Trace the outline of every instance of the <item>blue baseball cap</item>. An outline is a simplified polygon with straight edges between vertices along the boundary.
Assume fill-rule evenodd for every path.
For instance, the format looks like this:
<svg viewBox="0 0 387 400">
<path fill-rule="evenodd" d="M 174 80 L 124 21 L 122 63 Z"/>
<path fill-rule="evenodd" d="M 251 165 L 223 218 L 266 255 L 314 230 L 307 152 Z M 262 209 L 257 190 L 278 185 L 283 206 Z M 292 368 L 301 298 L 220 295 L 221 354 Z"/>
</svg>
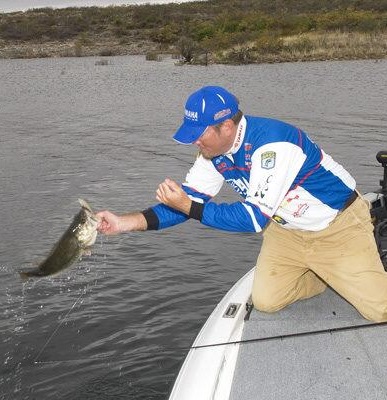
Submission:
<svg viewBox="0 0 387 400">
<path fill-rule="evenodd" d="M 185 108 L 183 123 L 174 135 L 173 139 L 182 144 L 191 144 L 198 140 L 208 126 L 216 125 L 232 117 L 237 113 L 239 108 L 237 98 L 225 89 L 218 86 L 205 86 L 190 95 L 186 103 Z"/>
</svg>

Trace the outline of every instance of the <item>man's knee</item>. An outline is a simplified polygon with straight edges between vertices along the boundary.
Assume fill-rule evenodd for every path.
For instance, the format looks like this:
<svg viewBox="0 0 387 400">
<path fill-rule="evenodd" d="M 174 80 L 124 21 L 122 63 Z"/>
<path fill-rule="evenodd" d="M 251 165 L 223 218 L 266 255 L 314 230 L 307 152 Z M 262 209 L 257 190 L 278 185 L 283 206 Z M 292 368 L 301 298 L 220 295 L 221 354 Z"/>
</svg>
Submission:
<svg viewBox="0 0 387 400">
<path fill-rule="evenodd" d="M 256 308 L 259 312 L 260 311 L 268 313 L 272 313 L 277 311 L 284 307 L 285 306 L 281 305 L 277 302 L 273 301 L 273 296 L 270 296 L 270 294 L 261 291 L 258 293 L 252 293 L 252 300 L 255 310 Z"/>
<path fill-rule="evenodd" d="M 367 309 L 368 310 L 363 310 L 360 308 L 358 308 L 358 311 L 367 319 L 374 322 L 378 323 L 387 322 L 387 308 L 385 305 L 384 307 Z"/>
<path fill-rule="evenodd" d="M 373 321 L 378 323 L 387 322 L 387 312 L 383 312 L 385 313 L 380 313 L 374 316 Z"/>
<path fill-rule="evenodd" d="M 286 288 L 279 289 L 276 285 L 262 285 L 257 283 L 253 286 L 252 297 L 253 304 L 256 309 L 263 312 L 272 313 L 280 310 L 298 300 L 310 298 L 322 293 L 326 288 L 326 284 L 314 275 L 313 280 L 309 279 L 306 283 L 304 276 L 304 281 L 295 286 L 290 289 Z"/>
</svg>

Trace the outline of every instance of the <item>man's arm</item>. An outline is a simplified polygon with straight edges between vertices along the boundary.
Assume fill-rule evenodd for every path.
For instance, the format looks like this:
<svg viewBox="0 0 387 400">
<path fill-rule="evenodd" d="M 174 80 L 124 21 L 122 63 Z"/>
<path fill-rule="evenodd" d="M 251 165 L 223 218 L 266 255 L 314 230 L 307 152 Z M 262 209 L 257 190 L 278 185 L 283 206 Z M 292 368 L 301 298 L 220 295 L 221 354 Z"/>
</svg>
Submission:
<svg viewBox="0 0 387 400">
<path fill-rule="evenodd" d="M 200 202 L 206 202 L 220 190 L 223 182 L 223 177 L 216 171 L 211 162 L 199 156 L 187 175 L 185 184 L 181 187 L 171 180 L 167 178 L 160 186 L 156 197 L 160 203 L 142 212 L 138 212 L 121 215 L 117 215 L 108 211 L 101 211 L 97 215 L 101 220 L 98 229 L 101 233 L 108 234 L 115 234 L 132 231 L 157 230 L 173 226 L 186 221 L 191 217 L 190 212 L 191 204 L 200 205 Z M 167 196 L 172 196 L 172 198 L 167 200 Z M 191 201 L 190 197 L 196 201 Z"/>
<path fill-rule="evenodd" d="M 196 219 L 206 225 L 219 229 L 241 232 L 259 232 L 261 228 L 258 223 L 254 224 L 251 221 L 251 211 L 246 210 L 247 207 L 257 208 L 259 222 L 264 226 L 268 218 L 261 216 L 261 212 L 254 204 L 248 205 L 238 202 L 230 204 L 200 203 L 191 200 L 185 192 L 177 183 L 167 178 L 163 183 L 160 184 L 156 195 L 157 199 L 165 205 L 185 214 L 190 218 Z"/>
</svg>

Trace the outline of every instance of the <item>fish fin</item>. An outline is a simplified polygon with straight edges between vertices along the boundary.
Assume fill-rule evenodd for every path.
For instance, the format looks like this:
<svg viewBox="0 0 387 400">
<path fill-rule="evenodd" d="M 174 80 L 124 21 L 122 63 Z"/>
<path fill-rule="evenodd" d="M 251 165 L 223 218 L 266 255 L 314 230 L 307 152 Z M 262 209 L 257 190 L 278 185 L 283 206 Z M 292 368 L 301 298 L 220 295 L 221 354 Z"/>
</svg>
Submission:
<svg viewBox="0 0 387 400">
<path fill-rule="evenodd" d="M 19 274 L 23 283 L 27 281 L 30 277 L 28 273 L 27 272 L 19 271 Z"/>
<path fill-rule="evenodd" d="M 82 208 L 84 208 L 88 210 L 92 213 L 93 213 L 93 212 L 90 206 L 87 201 L 84 200 L 79 198 L 78 200 Z"/>
<path fill-rule="evenodd" d="M 82 250 L 81 257 L 86 256 L 91 256 L 92 254 L 92 248 L 90 247 L 86 247 L 86 248 Z"/>
</svg>

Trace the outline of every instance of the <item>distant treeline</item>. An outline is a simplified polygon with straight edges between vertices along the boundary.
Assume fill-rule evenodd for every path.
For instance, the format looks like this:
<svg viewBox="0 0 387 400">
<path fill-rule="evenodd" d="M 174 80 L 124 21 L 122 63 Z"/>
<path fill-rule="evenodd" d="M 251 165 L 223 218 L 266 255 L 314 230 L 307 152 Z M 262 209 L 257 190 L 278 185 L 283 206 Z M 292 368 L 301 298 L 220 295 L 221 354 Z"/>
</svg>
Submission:
<svg viewBox="0 0 387 400">
<path fill-rule="evenodd" d="M 49 8 L 31 10 L 21 13 L 0 14 L 0 42 L 19 41 L 61 41 L 81 39 L 86 43 L 91 42 L 97 38 L 112 38 L 122 43 L 139 40 L 149 40 L 164 47 L 173 46 L 197 48 L 210 52 L 226 49 L 253 41 L 267 43 L 272 39 L 274 44 L 282 37 L 313 32 L 361 32 L 370 33 L 387 31 L 387 0 L 210 0 L 208 1 L 176 4 L 125 6 L 70 8 L 54 10 Z"/>
</svg>

